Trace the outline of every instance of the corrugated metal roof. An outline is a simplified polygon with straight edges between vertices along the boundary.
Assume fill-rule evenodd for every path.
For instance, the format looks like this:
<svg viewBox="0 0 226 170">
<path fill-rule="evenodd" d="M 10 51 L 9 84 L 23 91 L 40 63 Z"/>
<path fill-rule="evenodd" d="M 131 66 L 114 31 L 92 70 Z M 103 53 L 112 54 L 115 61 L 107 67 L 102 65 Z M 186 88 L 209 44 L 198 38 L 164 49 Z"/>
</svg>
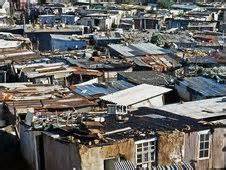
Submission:
<svg viewBox="0 0 226 170">
<path fill-rule="evenodd" d="M 226 95 L 226 86 L 225 84 L 221 84 L 211 79 L 206 78 L 202 77 L 189 77 L 191 78 L 186 78 L 182 81 L 179 83 L 201 94 L 206 97 L 217 97 Z"/>
<path fill-rule="evenodd" d="M 126 57 L 130 57 L 141 56 L 153 54 L 166 54 L 170 53 L 170 51 L 166 49 L 164 49 L 155 45 L 151 43 L 138 43 L 136 44 L 131 44 L 127 46 L 122 44 L 112 44 L 108 46 L 112 49 L 113 49 L 119 53 L 123 56 Z"/>
<path fill-rule="evenodd" d="M 194 57 L 188 58 L 189 62 L 193 63 L 208 64 L 217 64 L 217 58 L 212 57 L 208 56 L 203 56 L 205 57 Z"/>
<path fill-rule="evenodd" d="M 22 43 L 23 42 L 17 41 L 9 41 L 1 39 L 0 40 L 0 49 L 9 48 L 18 48 Z"/>
<path fill-rule="evenodd" d="M 112 92 L 112 89 L 102 86 L 101 86 L 97 84 L 91 84 L 93 85 L 88 85 L 80 86 L 76 87 L 75 91 L 76 93 L 81 95 L 84 96 L 91 96 L 103 94 L 102 95 L 108 94 Z"/>
<path fill-rule="evenodd" d="M 190 102 L 186 102 L 182 104 L 172 104 L 163 106 L 159 108 L 159 109 L 179 115 L 189 117 L 196 119 L 202 119 L 219 116 L 225 116 L 226 114 L 226 109 L 225 111 L 226 105 L 226 103 L 224 99 L 226 97 L 222 97 L 218 98 L 209 99 L 194 101 Z"/>
<path fill-rule="evenodd" d="M 134 85 L 125 81 L 121 80 L 117 81 L 112 81 L 111 84 L 106 85 L 100 84 L 95 83 L 90 85 L 77 86 L 75 90 L 76 93 L 81 95 L 84 96 L 91 96 L 100 95 L 104 95 L 116 92 L 120 90 L 126 89 L 134 86 Z"/>
<path fill-rule="evenodd" d="M 137 43 L 139 44 L 135 44 L 131 45 L 143 51 L 148 54 L 165 54 L 169 53 L 169 50 L 159 47 L 154 44 L 150 43 Z"/>
<path fill-rule="evenodd" d="M 119 161 L 114 163 L 115 169 L 116 170 L 135 170 L 136 169 L 134 165 L 131 161 L 125 160 L 127 161 Z"/>
<path fill-rule="evenodd" d="M 187 10 L 192 10 L 198 8 L 198 6 L 197 5 L 189 4 L 176 4 L 172 5 L 172 8 L 180 9 Z"/>
<path fill-rule="evenodd" d="M 118 73 L 118 79 L 124 79 L 128 81 L 129 82 L 137 84 L 141 84 L 143 83 L 158 86 L 164 86 L 169 84 L 173 82 L 174 81 L 174 77 L 173 76 L 162 73 L 160 73 L 153 71 L 135 71 L 131 72 L 122 72 Z"/>
<path fill-rule="evenodd" d="M 24 84 L 18 83 L 14 84 L 14 86 L 8 84 L 7 82 L 6 84 L 2 83 L 1 86 L 2 87 L 0 97 L 1 95 L 1 101 L 4 101 L 8 107 L 9 108 L 11 109 L 15 107 L 16 109 L 25 108 L 30 107 L 28 108 L 41 109 L 45 109 L 49 108 L 56 109 L 62 108 L 61 109 L 69 108 L 84 107 L 94 105 L 94 103 L 89 101 L 89 100 L 84 97 L 76 95 L 69 89 L 59 85 L 38 85 L 28 84 L 22 83 Z"/>
<path fill-rule="evenodd" d="M 151 168 L 158 170 L 166 170 L 171 169 L 178 170 L 182 169 L 187 170 L 194 170 L 194 168 L 191 163 L 181 162 L 177 163 L 176 163 L 169 165 L 159 165 L 155 167 L 154 166 Z"/>
<path fill-rule="evenodd" d="M 123 90 L 110 94 L 100 97 L 103 100 L 113 103 L 121 105 L 129 106 L 134 104 L 160 95 L 168 92 L 172 90 L 164 87 L 154 86 L 146 84 L 142 84 L 137 86 L 136 86 Z"/>
</svg>

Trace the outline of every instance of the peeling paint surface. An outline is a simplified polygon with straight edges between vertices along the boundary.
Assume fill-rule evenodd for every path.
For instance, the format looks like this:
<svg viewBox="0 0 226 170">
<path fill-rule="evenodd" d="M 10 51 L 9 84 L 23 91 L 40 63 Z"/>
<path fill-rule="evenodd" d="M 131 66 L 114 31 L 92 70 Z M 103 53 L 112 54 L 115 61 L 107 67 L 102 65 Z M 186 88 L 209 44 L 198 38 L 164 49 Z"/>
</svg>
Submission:
<svg viewBox="0 0 226 170">
<path fill-rule="evenodd" d="M 184 133 L 180 132 L 166 133 L 168 132 L 161 132 L 159 133 L 158 148 L 158 163 L 161 165 L 170 165 L 174 163 L 175 162 L 181 162 L 183 159 L 183 154 L 182 154 L 184 139 Z"/>
<path fill-rule="evenodd" d="M 120 156 L 121 157 L 122 157 L 133 162 L 135 162 L 134 157 L 135 159 L 135 144 L 133 140 L 131 139 L 127 139 L 129 140 L 119 141 L 117 142 L 112 144 L 112 145 L 103 146 L 99 147 L 95 147 L 89 148 L 83 145 L 80 149 L 79 151 L 81 158 L 81 167 L 83 167 L 83 170 L 88 170 L 93 169 L 104 170 L 104 160 L 115 158 Z"/>
</svg>

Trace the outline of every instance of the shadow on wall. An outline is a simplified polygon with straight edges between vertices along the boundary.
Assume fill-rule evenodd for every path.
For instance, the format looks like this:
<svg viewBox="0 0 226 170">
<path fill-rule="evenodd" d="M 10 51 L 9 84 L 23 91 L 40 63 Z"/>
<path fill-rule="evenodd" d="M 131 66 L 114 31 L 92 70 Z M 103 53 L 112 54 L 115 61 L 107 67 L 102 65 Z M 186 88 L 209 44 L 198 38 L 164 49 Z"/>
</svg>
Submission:
<svg viewBox="0 0 226 170">
<path fill-rule="evenodd" d="M 20 151 L 19 142 L 16 137 L 16 136 L 13 135 L 4 131 L 0 130 L 0 142 L 1 140 L 0 149 L 0 163 L 1 167 L 0 169 L 5 170 L 31 170 L 23 159 L 21 154 Z"/>
</svg>

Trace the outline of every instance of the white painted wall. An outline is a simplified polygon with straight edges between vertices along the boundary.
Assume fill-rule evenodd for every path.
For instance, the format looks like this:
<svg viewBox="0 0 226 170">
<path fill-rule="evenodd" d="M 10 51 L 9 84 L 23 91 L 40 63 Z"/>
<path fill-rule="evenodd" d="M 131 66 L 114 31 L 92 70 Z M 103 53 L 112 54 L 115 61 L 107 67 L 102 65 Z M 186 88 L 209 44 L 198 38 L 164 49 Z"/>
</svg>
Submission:
<svg viewBox="0 0 226 170">
<path fill-rule="evenodd" d="M 130 111 L 135 110 L 140 107 L 156 107 L 163 106 L 164 104 L 164 99 L 163 95 L 160 95 L 155 97 L 141 102 L 133 105 L 132 106 L 128 106 L 126 110 L 126 112 L 123 112 L 125 111 L 120 112 L 120 114 L 125 114 L 129 113 L 127 111 Z M 108 113 L 111 114 L 119 114 L 117 111 L 117 105 L 113 104 L 109 104 L 108 107 Z"/>
<path fill-rule="evenodd" d="M 131 108 L 148 107 L 154 107 L 152 106 L 156 107 L 165 105 L 164 104 L 163 97 L 163 95 L 158 95 L 160 96 L 157 96 L 148 100 L 143 101 L 139 103 L 132 105 Z"/>
<path fill-rule="evenodd" d="M 118 71 L 105 71 L 104 73 L 104 77 L 105 79 L 110 78 L 116 78 L 117 76 Z M 126 69 L 128 70 L 122 70 L 125 72 L 132 72 L 132 67 L 130 68 Z"/>
</svg>

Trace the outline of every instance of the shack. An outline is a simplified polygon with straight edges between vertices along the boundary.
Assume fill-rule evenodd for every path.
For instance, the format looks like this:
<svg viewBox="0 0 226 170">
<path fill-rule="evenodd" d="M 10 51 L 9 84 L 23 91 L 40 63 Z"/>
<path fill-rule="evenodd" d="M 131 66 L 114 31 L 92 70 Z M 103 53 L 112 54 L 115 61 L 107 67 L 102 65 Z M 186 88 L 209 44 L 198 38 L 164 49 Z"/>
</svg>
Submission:
<svg viewBox="0 0 226 170">
<path fill-rule="evenodd" d="M 163 87 L 149 85 L 145 84 L 143 84 L 123 90 L 110 94 L 100 97 L 100 99 L 112 104 L 108 104 L 108 113 L 113 114 L 117 114 L 122 115 L 126 114 L 132 110 L 136 109 L 140 107 L 154 107 L 161 106 L 165 104 L 164 99 L 164 94 L 170 91 L 171 91 L 171 89 Z"/>
<path fill-rule="evenodd" d="M 69 126 L 56 126 L 52 128 L 47 128 L 35 126 L 38 122 L 33 121 L 33 126 L 26 125 L 24 121 L 20 123 L 21 129 L 21 136 L 25 142 L 36 141 L 32 151 L 28 150 L 39 158 L 40 162 L 37 162 L 37 167 L 43 167 L 47 170 L 53 169 L 57 170 L 63 169 L 97 169 L 104 170 L 122 168 L 128 168 L 132 169 L 139 168 L 172 168 L 199 169 L 203 170 L 211 168 L 218 168 L 223 167 L 224 160 L 214 158 L 219 157 L 223 158 L 222 154 L 223 140 L 222 125 L 208 124 L 196 120 L 182 115 L 177 115 L 169 112 L 151 108 L 144 107 L 132 112 L 132 115 L 127 115 L 127 118 L 122 121 L 117 120 L 114 115 L 88 114 L 83 114 L 83 121 L 75 120 L 77 127 Z M 41 133 L 40 138 L 32 138 L 33 133 Z M 30 138 L 23 134 L 29 134 Z M 26 129 L 32 129 L 29 131 Z"/>
<path fill-rule="evenodd" d="M 175 86 L 175 88 L 182 99 L 186 101 L 190 101 L 204 99 L 216 97 L 225 96 L 226 94 L 226 88 L 225 84 L 219 83 L 214 80 L 199 76 L 201 77 L 187 77 L 182 80 L 177 80 Z"/>
<path fill-rule="evenodd" d="M 72 35 L 59 35 L 55 34 L 54 36 L 54 34 L 49 36 L 51 36 L 51 43 L 53 52 L 55 50 L 63 51 L 74 50 L 78 50 L 85 49 L 87 45 L 87 43 L 85 39 L 82 39 L 78 37 L 80 36 Z"/>
</svg>

